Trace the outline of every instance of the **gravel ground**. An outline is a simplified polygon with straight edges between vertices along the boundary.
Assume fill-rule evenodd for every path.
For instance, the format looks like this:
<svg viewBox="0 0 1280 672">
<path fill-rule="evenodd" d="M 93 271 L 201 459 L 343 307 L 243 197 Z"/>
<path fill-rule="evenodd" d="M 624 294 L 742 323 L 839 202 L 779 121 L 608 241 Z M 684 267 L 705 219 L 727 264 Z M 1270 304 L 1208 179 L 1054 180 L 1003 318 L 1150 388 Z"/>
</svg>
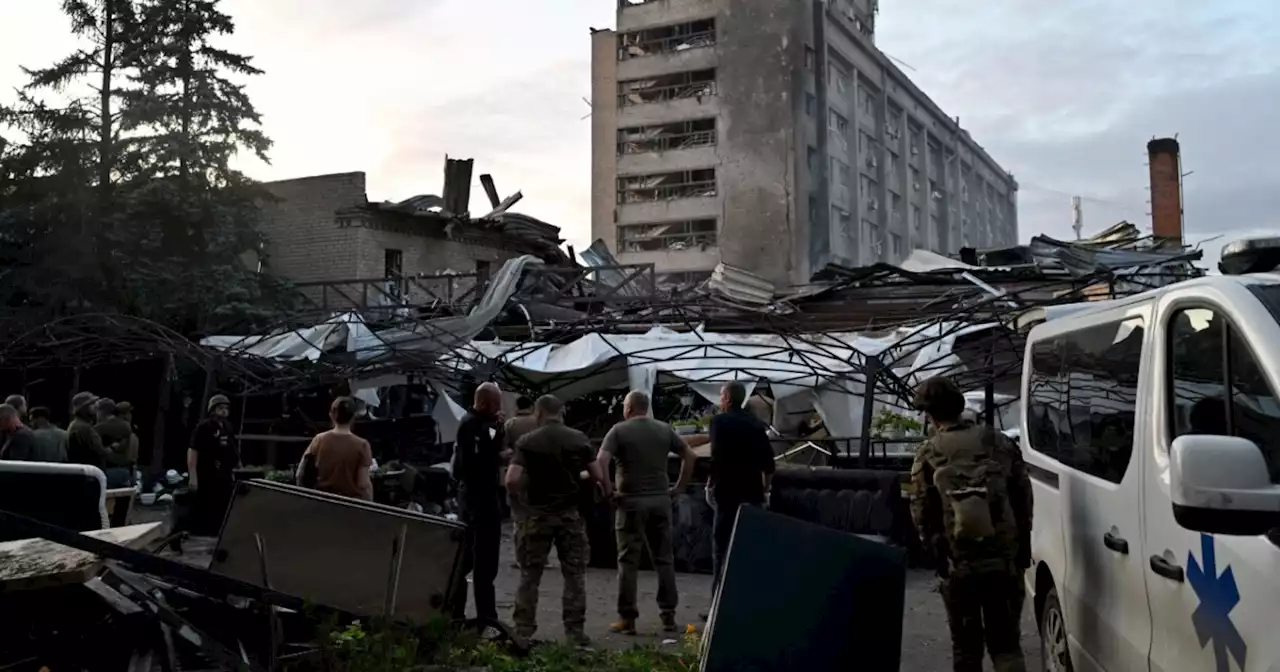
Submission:
<svg viewBox="0 0 1280 672">
<path fill-rule="evenodd" d="M 936 581 L 930 571 L 909 571 L 905 599 L 901 669 L 916 672 L 945 672 L 951 669 L 950 643 L 945 612 L 936 590 Z M 608 631 L 608 624 L 616 620 L 616 573 L 612 570 L 591 568 L 587 575 L 587 633 L 599 647 L 623 648 L 638 644 L 658 644 L 676 638 L 661 631 L 656 604 L 657 580 L 653 572 L 641 572 L 639 583 L 640 616 L 637 636 L 616 635 Z M 559 639 L 563 634 L 560 618 L 560 597 L 563 584 L 554 552 L 550 566 L 544 574 L 540 592 L 537 639 Z M 708 610 L 711 576 L 698 574 L 677 574 L 680 602 L 677 617 L 678 623 L 702 625 L 699 615 Z M 520 574 L 514 563 L 514 546 L 509 527 L 504 531 L 503 556 L 496 587 L 500 617 L 509 622 Z M 1029 672 L 1040 672 L 1039 641 L 1029 606 L 1023 620 L 1023 644 Z M 195 540 L 188 546 L 185 560 L 207 566 L 213 540 Z M 164 519 L 162 509 L 136 507 L 131 522 Z M 475 614 L 469 590 L 468 613 Z"/>
</svg>

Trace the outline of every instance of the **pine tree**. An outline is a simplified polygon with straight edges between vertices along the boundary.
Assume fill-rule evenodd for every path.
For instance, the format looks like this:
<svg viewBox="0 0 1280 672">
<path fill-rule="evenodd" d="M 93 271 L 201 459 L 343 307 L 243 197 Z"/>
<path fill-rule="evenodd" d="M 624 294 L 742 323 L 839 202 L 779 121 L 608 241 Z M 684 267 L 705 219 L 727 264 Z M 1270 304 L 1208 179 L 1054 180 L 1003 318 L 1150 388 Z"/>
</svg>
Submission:
<svg viewBox="0 0 1280 672">
<path fill-rule="evenodd" d="M 138 33 L 133 0 L 64 0 L 62 7 L 83 47 L 47 68 L 24 69 L 29 81 L 18 93 L 16 105 L 0 109 L 0 121 L 9 138 L 2 158 L 9 189 L 0 195 L 6 236 L 30 259 L 14 268 L 27 271 L 29 287 L 8 286 L 9 291 L 36 301 L 35 295 L 63 287 L 84 301 L 99 302 L 105 298 L 104 287 L 116 280 L 110 241 L 116 223 L 114 203 L 116 183 L 122 178 L 118 163 L 121 115 L 118 106 L 120 84 L 132 66 Z M 46 296 L 47 302 L 64 303 L 65 297 Z M 51 275 L 63 281 L 49 284 L 44 279 Z"/>
<path fill-rule="evenodd" d="M 235 155 L 244 150 L 265 161 L 270 142 L 259 128 L 260 117 L 238 80 L 261 74 L 248 57 L 217 47 L 216 40 L 235 31 L 231 18 L 219 10 L 219 0 L 142 0 L 138 14 L 150 37 L 139 57 L 139 66 L 124 100 L 129 111 L 123 123 L 134 139 L 130 151 L 139 158 L 134 163 L 146 182 L 134 199 L 134 224 L 160 223 L 137 232 L 135 243 L 151 247 L 135 252 L 134 292 L 153 292 L 161 286 L 183 290 L 159 301 L 165 312 L 183 314 L 190 328 L 205 329 L 212 319 L 238 313 L 263 298 L 258 276 L 241 261 L 244 255 L 264 247 L 258 229 L 260 200 L 265 196 L 253 182 L 229 165 Z M 158 286 L 157 278 L 170 279 Z"/>
</svg>

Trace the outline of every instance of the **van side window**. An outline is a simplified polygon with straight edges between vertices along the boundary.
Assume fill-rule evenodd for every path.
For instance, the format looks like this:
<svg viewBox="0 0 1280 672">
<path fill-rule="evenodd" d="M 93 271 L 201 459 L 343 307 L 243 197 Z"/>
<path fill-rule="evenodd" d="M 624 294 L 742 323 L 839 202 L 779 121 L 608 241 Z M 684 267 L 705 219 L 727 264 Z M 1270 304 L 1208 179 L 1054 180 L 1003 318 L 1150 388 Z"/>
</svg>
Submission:
<svg viewBox="0 0 1280 672">
<path fill-rule="evenodd" d="M 1173 437 L 1191 434 L 1229 435 L 1250 439 L 1261 448 L 1267 460 L 1272 482 L 1280 485 L 1280 406 L 1249 346 L 1227 321 L 1210 309 L 1194 308 L 1176 312 L 1169 325 L 1171 384 L 1167 390 Z"/>
<path fill-rule="evenodd" d="M 1027 394 L 1028 440 L 1032 448 L 1082 472 L 1116 483 L 1122 482 L 1132 455 L 1144 322 L 1140 317 L 1081 329 L 1032 346 L 1032 373 Z"/>
</svg>

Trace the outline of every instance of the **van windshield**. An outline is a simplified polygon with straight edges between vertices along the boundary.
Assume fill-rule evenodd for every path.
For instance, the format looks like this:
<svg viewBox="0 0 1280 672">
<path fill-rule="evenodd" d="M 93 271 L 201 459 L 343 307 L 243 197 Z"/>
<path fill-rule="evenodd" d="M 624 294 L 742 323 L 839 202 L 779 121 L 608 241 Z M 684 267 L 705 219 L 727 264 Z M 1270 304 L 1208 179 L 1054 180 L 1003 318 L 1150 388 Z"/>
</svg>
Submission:
<svg viewBox="0 0 1280 672">
<path fill-rule="evenodd" d="M 1267 308 L 1274 318 L 1280 321 L 1280 283 L 1261 283 L 1248 285 L 1249 289 Z"/>
<path fill-rule="evenodd" d="M 1202 434 L 1236 436 L 1252 440 L 1264 453 L 1273 483 L 1280 483 L 1280 403 L 1270 385 L 1264 368 L 1245 339 L 1225 318 L 1209 308 L 1180 309 L 1173 316 L 1169 332 L 1172 375 L 1169 398 L 1173 435 Z M 1275 319 L 1280 319 L 1280 285 L 1258 285 L 1251 288 L 1268 307 Z"/>
</svg>

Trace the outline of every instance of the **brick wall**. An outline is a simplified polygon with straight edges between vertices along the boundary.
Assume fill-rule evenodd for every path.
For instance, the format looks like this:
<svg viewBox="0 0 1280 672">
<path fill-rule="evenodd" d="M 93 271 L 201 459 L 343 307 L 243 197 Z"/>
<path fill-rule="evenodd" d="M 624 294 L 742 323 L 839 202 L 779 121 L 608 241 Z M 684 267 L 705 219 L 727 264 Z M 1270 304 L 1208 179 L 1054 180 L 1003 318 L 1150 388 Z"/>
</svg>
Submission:
<svg viewBox="0 0 1280 672">
<path fill-rule="evenodd" d="M 278 200 L 263 205 L 263 231 L 269 240 L 267 270 L 294 282 L 337 281 L 383 278 L 385 270 L 385 253 L 388 248 L 402 251 L 402 272 L 407 276 L 442 273 L 449 270 L 469 274 L 477 272 L 477 261 L 489 261 L 491 273 L 495 273 L 506 260 L 520 255 L 516 251 L 396 231 L 357 226 L 339 227 L 336 211 L 367 204 L 365 173 L 356 172 L 265 183 L 266 187 Z M 475 285 L 472 279 L 451 282 L 437 281 L 420 284 L 436 296 L 445 297 L 451 289 L 456 296 Z M 308 292 L 312 299 L 333 306 L 342 299 L 333 292 L 326 294 L 314 289 Z M 350 296 L 360 298 L 366 290 L 355 284 L 341 288 Z M 430 300 L 429 296 L 411 290 L 410 300 Z M 423 221 L 422 226 L 437 226 Z"/>
<path fill-rule="evenodd" d="M 337 210 L 363 205 L 366 201 L 366 177 L 363 171 L 265 183 L 264 187 L 278 199 L 263 205 L 262 231 L 268 238 L 267 271 L 295 282 L 347 279 L 359 277 L 359 229 L 339 228 L 335 214 Z"/>
</svg>

